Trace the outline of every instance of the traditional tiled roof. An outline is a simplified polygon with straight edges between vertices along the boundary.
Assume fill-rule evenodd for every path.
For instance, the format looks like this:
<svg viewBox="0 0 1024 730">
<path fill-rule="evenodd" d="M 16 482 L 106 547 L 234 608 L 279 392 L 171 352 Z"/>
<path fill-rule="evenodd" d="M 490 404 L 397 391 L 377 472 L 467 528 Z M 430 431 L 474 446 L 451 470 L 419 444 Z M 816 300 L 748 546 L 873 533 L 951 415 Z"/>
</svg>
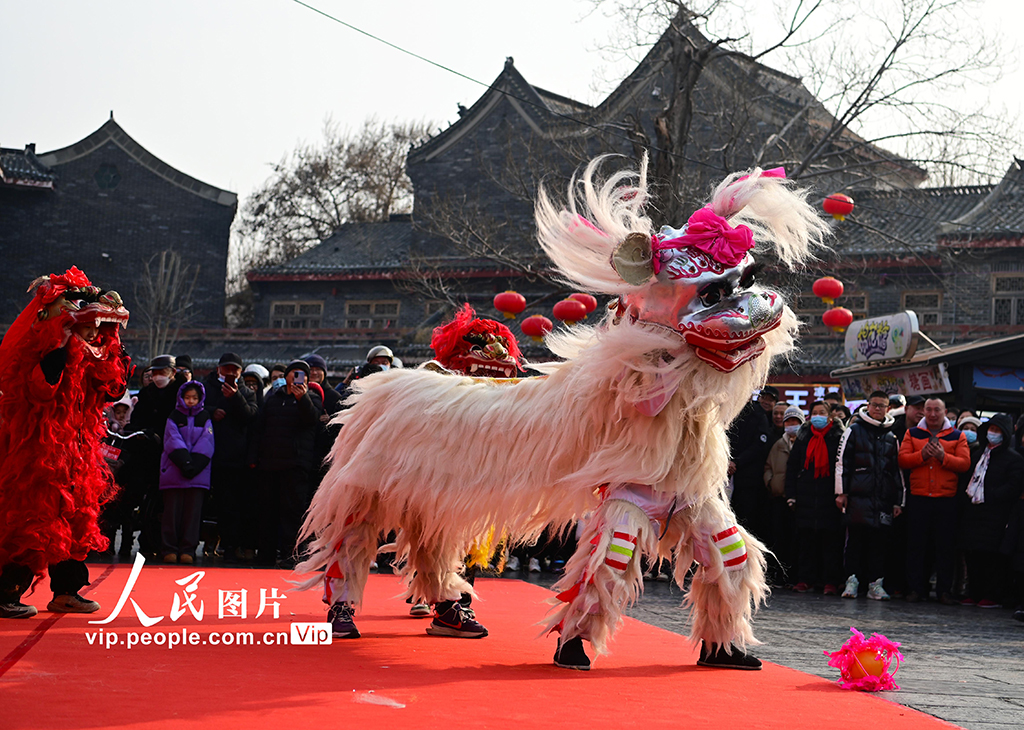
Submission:
<svg viewBox="0 0 1024 730">
<path fill-rule="evenodd" d="M 56 175 L 38 159 L 35 153 L 34 145 L 30 144 L 23 150 L 16 149 L 0 148 L 0 182 L 5 185 L 20 187 L 53 189 Z"/>
<path fill-rule="evenodd" d="M 203 198 L 228 207 L 237 206 L 237 195 L 200 181 L 174 168 L 161 160 L 147 150 L 125 132 L 114 120 L 112 115 L 100 128 L 75 144 L 39 155 L 40 162 L 49 167 L 56 167 L 88 155 L 111 140 L 144 167 L 175 185 Z"/>
<path fill-rule="evenodd" d="M 332 236 L 313 248 L 285 263 L 259 269 L 251 274 L 255 277 L 277 274 L 328 273 L 358 269 L 379 269 L 404 266 L 409 260 L 409 251 L 413 236 L 413 224 L 408 216 L 393 216 L 391 220 L 383 222 L 345 224 Z"/>
</svg>

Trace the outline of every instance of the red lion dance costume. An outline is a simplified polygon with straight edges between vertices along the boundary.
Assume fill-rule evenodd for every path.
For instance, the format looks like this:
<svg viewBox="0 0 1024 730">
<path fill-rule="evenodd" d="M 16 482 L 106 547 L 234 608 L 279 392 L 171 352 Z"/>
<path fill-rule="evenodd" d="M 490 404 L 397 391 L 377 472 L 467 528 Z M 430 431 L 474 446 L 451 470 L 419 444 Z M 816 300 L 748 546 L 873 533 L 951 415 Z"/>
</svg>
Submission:
<svg viewBox="0 0 1024 730">
<path fill-rule="evenodd" d="M 105 550 L 108 544 L 97 525 L 100 504 L 112 495 L 113 483 L 99 443 L 106 434 L 103 405 L 124 395 L 127 369 L 117 329 L 129 320 L 118 293 L 93 287 L 85 274 L 73 266 L 67 273 L 38 278 L 29 289 L 35 297 L 7 331 L 0 346 L 0 524 L 0 609 L 3 617 L 20 618 L 36 614 L 36 608 L 19 603 L 23 592 L 49 569 L 55 596 L 49 610 L 63 612 L 93 612 L 100 607 L 76 594 L 88 581 L 88 572 L 83 562 L 90 550 Z"/>
</svg>

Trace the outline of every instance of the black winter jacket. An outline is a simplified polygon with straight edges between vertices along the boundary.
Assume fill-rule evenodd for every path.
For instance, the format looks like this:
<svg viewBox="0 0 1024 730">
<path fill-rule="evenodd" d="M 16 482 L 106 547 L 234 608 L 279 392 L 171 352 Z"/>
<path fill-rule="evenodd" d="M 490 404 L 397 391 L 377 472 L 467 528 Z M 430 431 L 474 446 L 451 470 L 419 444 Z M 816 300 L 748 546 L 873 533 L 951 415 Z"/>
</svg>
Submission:
<svg viewBox="0 0 1024 730">
<path fill-rule="evenodd" d="M 322 410 L 322 400 L 315 391 L 309 390 L 298 400 L 282 386 L 268 395 L 256 424 L 251 444 L 250 461 L 261 469 L 280 471 L 279 470 L 298 469 L 308 474 L 316 468 L 315 441 L 320 424 L 319 417 Z"/>
<path fill-rule="evenodd" d="M 987 444 L 987 431 L 992 424 L 998 426 L 1005 436 L 1003 442 L 992 450 L 984 481 L 984 503 L 973 504 L 970 497 L 965 494 L 962 525 L 962 545 L 965 550 L 999 552 L 1011 512 L 1019 500 L 1024 489 L 1024 457 L 1010 447 L 1013 423 L 1007 414 L 996 414 L 979 429 L 978 443 Z M 972 459 L 972 475 L 985 448 L 978 452 L 978 459 Z"/>
<path fill-rule="evenodd" d="M 882 422 L 871 419 L 863 408 L 858 414 L 858 419 L 844 434 L 839 450 L 839 465 L 836 476 L 836 493 L 848 495 L 844 519 L 846 525 L 863 525 L 874 528 L 891 526 L 893 518 L 893 507 L 904 505 L 904 486 L 898 463 L 899 444 L 893 432 L 893 417 L 888 417 Z"/>
<path fill-rule="evenodd" d="M 737 465 L 734 479 L 735 491 L 753 490 L 761 492 L 765 490 L 763 479 L 764 465 L 771 447 L 774 442 L 770 440 L 772 425 L 769 417 L 758 402 L 749 402 L 732 424 L 729 433 L 731 460 Z"/>
<path fill-rule="evenodd" d="M 832 420 L 830 428 L 824 437 L 829 456 L 830 467 L 828 476 L 815 478 L 813 465 L 805 469 L 807 450 L 812 434 L 810 422 L 805 423 L 800 429 L 792 447 L 787 465 L 786 482 L 786 498 L 796 500 L 795 509 L 797 528 L 804 530 L 818 530 L 839 528 L 841 513 L 835 503 L 834 478 L 839 443 L 844 432 L 838 422 Z"/>
<path fill-rule="evenodd" d="M 213 370 L 204 381 L 206 394 L 205 409 L 212 414 L 218 410 L 223 410 L 226 415 L 220 420 L 212 419 L 214 432 L 215 446 L 213 462 L 216 467 L 242 467 L 247 464 L 249 431 L 259 414 L 256 394 L 242 383 L 239 378 L 237 393 L 229 398 L 224 396 L 217 371 Z"/>
</svg>

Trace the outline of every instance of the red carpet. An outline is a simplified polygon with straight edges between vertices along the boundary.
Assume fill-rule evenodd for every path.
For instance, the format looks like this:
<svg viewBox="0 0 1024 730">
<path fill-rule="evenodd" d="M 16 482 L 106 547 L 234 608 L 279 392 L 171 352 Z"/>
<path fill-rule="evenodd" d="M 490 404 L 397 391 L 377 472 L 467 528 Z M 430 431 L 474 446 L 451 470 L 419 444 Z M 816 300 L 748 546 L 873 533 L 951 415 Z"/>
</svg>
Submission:
<svg viewBox="0 0 1024 730">
<path fill-rule="evenodd" d="M 535 639 L 548 591 L 514 580 L 479 580 L 477 613 L 492 635 L 482 640 L 433 638 L 423 632 L 430 619 L 410 619 L 405 604 L 394 599 L 399 587 L 393 576 L 371 576 L 365 611 L 357 617 L 362 639 L 336 641 L 330 646 L 212 646 L 211 632 L 287 632 L 291 621 L 324 621 L 318 592 L 290 593 L 281 603 L 280 619 L 257 617 L 261 588 L 287 590 L 282 571 L 208 569 L 194 593 L 206 610 L 201 622 L 188 612 L 171 622 L 172 599 L 184 590 L 174 582 L 202 568 L 145 566 L 131 595 L 146 614 L 165 618 L 150 629 L 143 628 L 129 601 L 114 621 L 102 628 L 87 623 L 110 615 L 127 581 L 129 566 L 119 566 L 87 594 L 103 605 L 98 615 L 54 617 L 45 611 L 30 620 L 0 622 L 0 709 L 4 729 L 80 727 L 179 728 L 434 728 L 457 722 L 459 727 L 589 728 L 839 728 L 851 722 L 883 728 L 950 728 L 949 724 L 876 697 L 844 691 L 825 680 L 772 664 L 759 673 L 701 669 L 684 637 L 629 620 L 613 644 L 613 655 L 599 659 L 589 674 L 553 667 L 554 638 Z M 127 632 L 183 632 L 197 633 L 194 646 L 124 646 Z M 248 618 L 217 618 L 218 591 L 248 589 Z M 117 631 L 121 646 L 90 645 L 86 636 Z M 43 608 L 49 597 L 45 581 L 30 601 Z M 103 572 L 101 566 L 91 566 L 94 582 Z"/>
</svg>

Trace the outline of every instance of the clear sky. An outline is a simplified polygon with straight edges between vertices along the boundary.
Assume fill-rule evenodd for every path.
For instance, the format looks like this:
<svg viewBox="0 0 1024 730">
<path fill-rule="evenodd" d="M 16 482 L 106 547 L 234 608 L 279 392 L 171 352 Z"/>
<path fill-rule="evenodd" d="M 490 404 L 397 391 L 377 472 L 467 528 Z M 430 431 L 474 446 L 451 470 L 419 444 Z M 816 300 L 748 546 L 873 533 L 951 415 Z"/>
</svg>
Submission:
<svg viewBox="0 0 1024 730">
<path fill-rule="evenodd" d="M 129 135 L 165 162 L 208 183 L 245 195 L 269 175 L 269 166 L 301 142 L 317 140 L 328 116 L 343 126 L 356 127 L 366 118 L 434 120 L 441 128 L 457 118 L 457 103 L 471 105 L 484 90 L 481 86 L 400 53 L 286 0 L 0 0 L 4 100 L 0 106 L 0 146 L 17 148 L 33 141 L 41 152 L 74 143 L 102 125 L 111 112 Z M 308 0 L 326 12 L 487 84 L 494 80 L 509 55 L 530 83 L 593 104 L 633 68 L 631 60 L 610 58 L 599 50 L 616 31 L 618 20 L 597 11 L 585 0 L 435 0 Z M 1024 19 L 1024 4 L 1016 0 L 986 0 L 979 17 L 964 17 L 965 33 L 974 23 L 1018 33 Z M 979 105 L 989 94 L 1019 114 L 1024 77 L 1018 57 L 1009 57 L 1005 78 L 991 89 L 978 89 Z M 1016 52 L 1016 38 L 1009 38 L 1006 47 Z"/>
</svg>

